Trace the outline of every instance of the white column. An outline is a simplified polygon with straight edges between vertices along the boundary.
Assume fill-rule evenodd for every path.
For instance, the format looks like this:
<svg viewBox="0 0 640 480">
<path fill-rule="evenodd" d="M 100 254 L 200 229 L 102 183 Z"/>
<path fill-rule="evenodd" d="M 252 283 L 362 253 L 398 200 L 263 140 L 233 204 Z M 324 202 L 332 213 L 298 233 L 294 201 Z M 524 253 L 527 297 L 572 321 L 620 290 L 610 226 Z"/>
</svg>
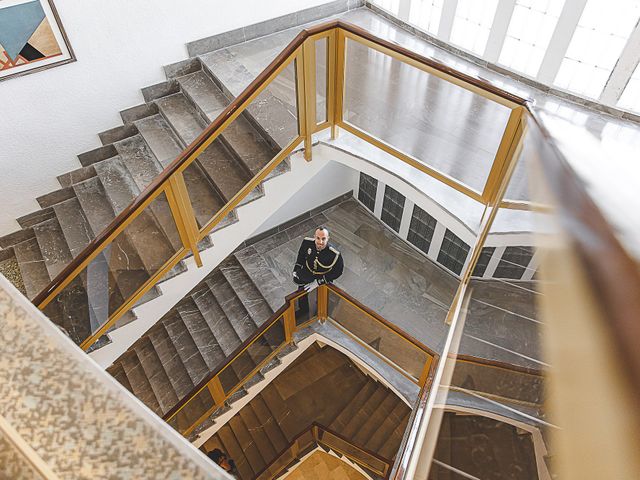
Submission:
<svg viewBox="0 0 640 480">
<path fill-rule="evenodd" d="M 442 245 L 442 244 L 446 230 L 446 228 L 441 222 L 437 222 L 427 255 L 431 260 L 437 261 L 437 258 Z"/>
<path fill-rule="evenodd" d="M 401 238 L 406 240 L 407 238 L 414 207 L 414 202 L 405 197 L 405 202 L 398 234 Z"/>
<path fill-rule="evenodd" d="M 552 84 L 559 70 L 573 35 L 581 17 L 586 4 L 587 0 L 567 0 L 562 11 L 537 75 L 536 79 L 542 83 L 547 84 Z"/>
<path fill-rule="evenodd" d="M 381 218 L 382 207 L 383 203 L 385 187 L 385 184 L 378 180 L 376 195 L 374 207 L 374 214 L 377 218 Z"/>
<path fill-rule="evenodd" d="M 640 61 L 640 21 L 635 27 L 630 36 L 598 100 L 607 105 L 615 106 L 620 98 L 637 66 Z"/>
<path fill-rule="evenodd" d="M 492 256 L 489 262 L 485 271 L 484 278 L 490 278 L 494 276 L 495 272 L 500 260 L 502 257 L 507 246 L 503 246 L 501 247 L 496 247 Z"/>
<path fill-rule="evenodd" d="M 448 42 L 450 39 L 452 29 L 458 4 L 458 0 L 445 0 L 444 2 L 438 30 L 437 37 L 442 40 Z"/>
<path fill-rule="evenodd" d="M 398 15 L 399 19 L 405 22 L 408 22 L 410 14 L 410 9 L 412 0 L 400 0 Z"/>
<path fill-rule="evenodd" d="M 534 253 L 522 276 L 522 280 L 531 280 L 536 271 L 540 264 L 541 260 L 541 254 L 534 248 Z"/>
<path fill-rule="evenodd" d="M 515 8 L 516 0 L 499 0 L 499 1 L 491 28 L 486 47 L 483 56 L 484 59 L 492 63 L 497 63 L 499 56 L 501 52 L 510 22 Z"/>
</svg>

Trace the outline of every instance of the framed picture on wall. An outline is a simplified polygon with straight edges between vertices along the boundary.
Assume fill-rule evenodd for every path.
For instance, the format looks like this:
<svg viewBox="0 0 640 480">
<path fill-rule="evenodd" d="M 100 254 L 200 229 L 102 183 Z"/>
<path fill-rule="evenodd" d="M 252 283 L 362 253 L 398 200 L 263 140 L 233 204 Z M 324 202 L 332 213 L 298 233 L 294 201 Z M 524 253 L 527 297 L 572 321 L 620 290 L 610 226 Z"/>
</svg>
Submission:
<svg viewBox="0 0 640 480">
<path fill-rule="evenodd" d="M 0 0 L 0 81 L 75 61 L 73 52 L 63 28 L 52 0 Z"/>
</svg>

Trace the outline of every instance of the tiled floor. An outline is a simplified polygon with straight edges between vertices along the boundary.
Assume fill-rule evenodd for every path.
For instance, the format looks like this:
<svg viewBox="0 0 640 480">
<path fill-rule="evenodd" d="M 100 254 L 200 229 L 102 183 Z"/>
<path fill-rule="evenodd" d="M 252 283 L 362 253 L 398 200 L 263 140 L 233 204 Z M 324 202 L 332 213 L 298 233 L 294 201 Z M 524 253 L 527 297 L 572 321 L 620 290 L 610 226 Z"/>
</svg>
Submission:
<svg viewBox="0 0 640 480">
<path fill-rule="evenodd" d="M 324 480 L 328 479 L 343 480 L 363 480 L 367 478 L 341 460 L 330 454 L 320 451 L 315 451 L 308 457 L 287 477 L 292 480 Z"/>
</svg>

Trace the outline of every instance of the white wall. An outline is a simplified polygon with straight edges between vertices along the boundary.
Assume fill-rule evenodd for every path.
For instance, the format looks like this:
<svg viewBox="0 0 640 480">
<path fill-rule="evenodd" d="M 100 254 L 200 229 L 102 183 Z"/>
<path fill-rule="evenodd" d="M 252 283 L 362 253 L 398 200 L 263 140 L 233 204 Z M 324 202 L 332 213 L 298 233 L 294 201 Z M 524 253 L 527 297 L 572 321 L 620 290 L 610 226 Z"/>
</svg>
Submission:
<svg viewBox="0 0 640 480">
<path fill-rule="evenodd" d="M 358 186 L 359 172 L 340 163 L 329 161 L 309 182 L 306 186 L 299 190 L 280 208 L 276 211 L 261 225 L 256 230 L 251 236 L 256 235 L 288 221 L 337 197 L 352 190 L 356 191 Z"/>
<path fill-rule="evenodd" d="M 179 2 L 174 0 L 135 1 L 127 0 L 55 0 L 56 6 L 78 61 L 71 64 L 0 82 L 0 168 L 2 172 L 0 187 L 0 236 L 19 228 L 15 218 L 38 209 L 36 197 L 59 188 L 56 176 L 81 166 L 75 155 L 100 146 L 98 133 L 121 124 L 118 111 L 144 102 L 139 88 L 164 81 L 163 66 L 187 58 L 186 43 L 198 39 L 324 3 L 330 0 L 188 0 Z"/>
</svg>

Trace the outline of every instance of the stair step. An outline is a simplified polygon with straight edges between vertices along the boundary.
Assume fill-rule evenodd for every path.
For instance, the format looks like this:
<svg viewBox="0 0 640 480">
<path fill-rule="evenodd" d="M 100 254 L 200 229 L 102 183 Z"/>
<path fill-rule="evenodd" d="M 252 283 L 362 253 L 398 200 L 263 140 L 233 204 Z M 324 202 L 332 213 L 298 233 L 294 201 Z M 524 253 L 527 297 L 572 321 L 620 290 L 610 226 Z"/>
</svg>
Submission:
<svg viewBox="0 0 640 480">
<path fill-rule="evenodd" d="M 277 452 L 264 427 L 251 407 L 247 405 L 238 412 L 261 456 L 265 464 L 270 463 L 275 457 L 278 452 Z"/>
<path fill-rule="evenodd" d="M 224 452 L 226 452 L 228 456 L 234 460 L 240 477 L 244 480 L 248 480 L 253 478 L 255 473 L 251 467 L 229 424 L 225 424 L 218 432 L 218 436 L 222 443 Z"/>
<path fill-rule="evenodd" d="M 147 271 L 153 274 L 163 267 L 167 260 L 171 258 L 175 252 L 150 209 L 145 209 L 128 225 L 124 231 L 131 243 L 136 249 Z M 117 215 L 128 206 L 140 192 L 137 186 L 119 157 L 106 164 L 96 165 L 96 171 L 115 214 Z"/>
<path fill-rule="evenodd" d="M 74 258 L 81 253 L 95 236 L 81 207 L 78 199 L 74 197 L 53 207 L 55 214 L 72 256 Z"/>
<path fill-rule="evenodd" d="M 157 106 L 153 103 L 144 103 L 139 105 L 120 111 L 121 120 L 125 123 L 133 123 L 144 118 L 158 114 Z"/>
<path fill-rule="evenodd" d="M 130 350 L 120 357 L 120 362 L 131 386 L 134 395 L 158 415 L 162 416 L 162 411 L 159 403 L 154 393 L 135 351 Z"/>
<path fill-rule="evenodd" d="M 6 249 L 25 241 L 35 236 L 31 228 L 26 229 L 20 229 L 0 237 L 0 247 Z"/>
<path fill-rule="evenodd" d="M 342 430 L 341 433 L 348 438 L 352 438 L 371 418 L 376 410 L 379 408 L 380 404 L 386 396 L 387 392 L 386 389 L 378 385 L 378 387 L 357 412 L 352 415 L 351 419 Z"/>
<path fill-rule="evenodd" d="M 183 398 L 193 389 L 194 385 L 189 376 L 186 367 L 182 362 L 162 322 L 157 327 L 149 332 L 149 337 L 173 388 L 179 400 Z"/>
<path fill-rule="evenodd" d="M 250 337 L 256 330 L 256 325 L 235 292 L 219 270 L 215 270 L 206 281 L 214 295 L 220 307 L 241 340 L 243 341 Z"/>
<path fill-rule="evenodd" d="M 160 114 L 156 114 L 134 122 L 142 137 L 160 164 L 165 168 L 175 159 L 179 156 L 182 150 L 181 144 L 164 118 Z"/>
<path fill-rule="evenodd" d="M 255 472 L 260 472 L 266 465 L 265 461 L 261 455 L 256 444 L 239 414 L 231 418 L 228 424 L 232 429 L 237 441 L 246 457 L 251 468 Z"/>
<path fill-rule="evenodd" d="M 47 269 L 50 279 L 55 278 L 62 269 L 71 262 L 72 257 L 61 228 L 56 217 L 33 226 L 34 233 Z"/>
<path fill-rule="evenodd" d="M 234 256 L 230 256 L 222 262 L 219 268 L 226 280 L 234 291 L 235 291 L 256 325 L 259 326 L 271 317 L 274 312 L 269 306 L 257 288 L 252 280 Z"/>
<path fill-rule="evenodd" d="M 133 348 L 157 400 L 162 410 L 163 414 L 170 410 L 178 401 L 178 398 L 173 388 L 170 380 L 149 337 L 145 336 L 135 343 Z"/>
<path fill-rule="evenodd" d="M 63 188 L 63 190 L 67 189 L 78 183 L 80 183 L 93 177 L 96 175 L 94 164 L 89 166 L 79 168 L 70 172 L 65 173 L 57 177 L 58 181 Z M 39 203 L 43 201 L 44 200 L 39 200 Z"/>
<path fill-rule="evenodd" d="M 36 238 L 34 236 L 14 246 L 14 250 L 27 293 L 28 298 L 32 299 L 45 287 L 49 284 L 50 278 Z"/>
<path fill-rule="evenodd" d="M 107 372 L 113 376 L 120 384 L 130 392 L 133 393 L 133 391 L 128 379 L 124 371 L 124 369 L 120 363 L 117 363 L 107 368 Z"/>
<path fill-rule="evenodd" d="M 236 160 L 219 139 L 215 139 L 204 152 L 200 154 L 197 160 L 214 184 L 226 203 L 250 180 L 251 176 Z M 185 146 L 194 141 L 206 127 L 206 123 L 200 115 L 183 94 L 178 94 L 163 98 L 157 101 L 160 111 L 172 126 Z"/>
<path fill-rule="evenodd" d="M 268 144 L 242 114 L 228 126 L 222 134 L 222 139 L 244 164 L 253 177 L 279 152 Z M 198 108 L 204 118 L 212 123 L 230 102 L 224 94 L 204 71 L 200 71 L 178 79 L 184 92 Z"/>
<path fill-rule="evenodd" d="M 92 150 L 79 154 L 78 158 L 82 166 L 86 167 L 117 155 L 115 148 L 112 144 L 102 146 Z"/>
<path fill-rule="evenodd" d="M 398 399 L 397 403 L 387 417 L 383 422 L 370 437 L 365 444 L 365 447 L 375 452 L 378 452 L 396 428 L 402 421 L 409 409 L 402 401 Z"/>
<path fill-rule="evenodd" d="M 285 296 L 291 292 L 286 291 L 282 284 L 265 261 L 263 256 L 259 254 L 253 246 L 250 246 L 234 253 L 235 258 L 252 280 L 257 289 L 268 304 L 272 312 L 277 310 L 284 304 Z"/>
<path fill-rule="evenodd" d="M 205 280 L 204 288 L 196 295 L 192 297 L 202 315 L 210 330 L 214 335 L 224 354 L 225 358 L 231 354 L 242 342 L 238 334 L 229 321 L 212 292 L 207 282 Z"/>
<path fill-rule="evenodd" d="M 54 217 L 54 213 L 53 208 L 47 207 L 17 218 L 17 221 L 21 228 L 23 229 L 31 227 L 39 223 L 44 222 Z"/>
<path fill-rule="evenodd" d="M 133 136 L 138 133 L 137 128 L 132 124 L 128 123 L 128 124 L 118 126 L 104 131 L 99 133 L 98 135 L 103 145 L 114 143 Z"/>
<path fill-rule="evenodd" d="M 210 372 L 206 364 L 187 328 L 183 322 L 181 316 L 176 312 L 171 312 L 163 317 L 162 322 L 180 358 L 188 373 L 193 385 L 197 385 Z"/>
<path fill-rule="evenodd" d="M 402 438 L 406 429 L 410 413 L 408 410 L 404 417 L 389 436 L 379 451 L 380 455 L 391 460 L 394 460 L 396 456 L 402 440 Z"/>
<path fill-rule="evenodd" d="M 374 392 L 377 388 L 376 382 L 372 380 L 368 380 L 361 389 L 351 400 L 332 422 L 330 428 L 338 432 L 343 432 L 346 426 L 353 416 L 356 415 L 362 406 L 366 401 Z"/>
<path fill-rule="evenodd" d="M 250 404 L 250 408 L 253 412 L 258 422 L 276 453 L 282 452 L 289 443 L 273 415 L 269 409 L 261 395 L 256 395 Z"/>
<path fill-rule="evenodd" d="M 282 432 L 287 442 L 287 443 L 297 435 L 301 429 L 291 412 L 273 384 L 273 382 L 264 388 L 259 394 L 264 402 L 270 410 L 272 416 Z"/>
<path fill-rule="evenodd" d="M 354 443 L 358 445 L 364 445 L 371 436 L 384 421 L 388 416 L 396 405 L 398 398 L 393 391 L 387 390 L 386 395 L 382 401 L 374 411 L 372 415 L 367 419 L 365 423 L 353 437 Z"/>
<path fill-rule="evenodd" d="M 200 295 L 200 291 L 195 291 L 177 304 L 176 308 L 200 353 L 209 371 L 213 370 L 224 362 L 226 356 L 222 350 L 215 336 L 192 297 Z M 204 286 L 208 291 L 208 286 Z M 198 290 L 202 288 L 198 286 Z"/>
</svg>

